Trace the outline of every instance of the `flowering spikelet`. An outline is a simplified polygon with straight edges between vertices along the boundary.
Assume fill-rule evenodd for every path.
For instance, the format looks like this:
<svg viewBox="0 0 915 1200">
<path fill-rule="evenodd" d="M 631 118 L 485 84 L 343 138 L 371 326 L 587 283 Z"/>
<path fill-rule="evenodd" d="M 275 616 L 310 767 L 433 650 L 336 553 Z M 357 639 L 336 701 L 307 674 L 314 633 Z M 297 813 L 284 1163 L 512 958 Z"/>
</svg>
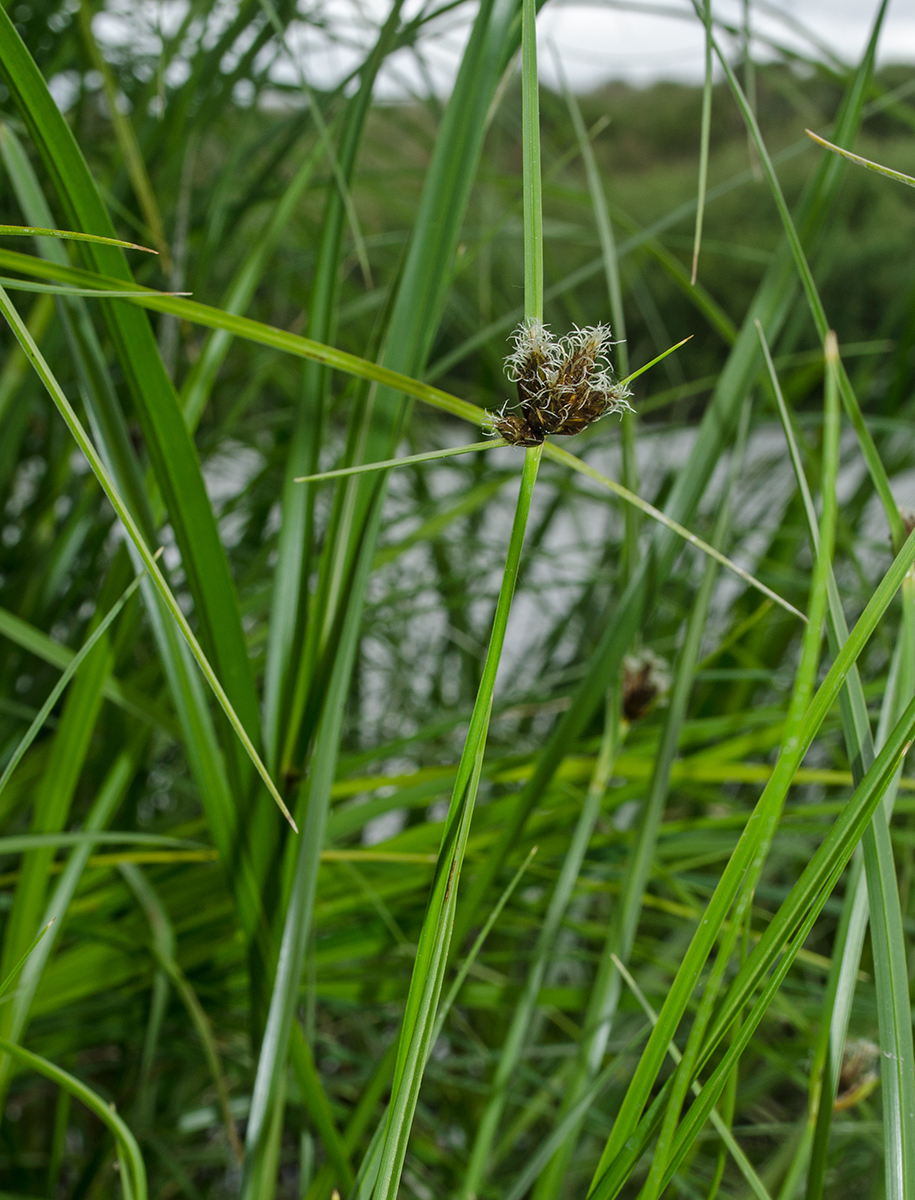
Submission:
<svg viewBox="0 0 915 1200">
<path fill-rule="evenodd" d="M 505 361 L 506 375 L 517 386 L 518 404 L 506 403 L 498 413 L 488 413 L 488 428 L 511 444 L 528 446 L 541 444 L 547 434 L 571 435 L 580 432 L 605 414 L 629 410 L 628 391 L 612 379 L 607 352 L 611 343 L 609 327 L 602 325 L 579 329 L 557 340 L 540 321 L 534 320 L 520 324 L 513 334 L 513 350 Z"/>
</svg>

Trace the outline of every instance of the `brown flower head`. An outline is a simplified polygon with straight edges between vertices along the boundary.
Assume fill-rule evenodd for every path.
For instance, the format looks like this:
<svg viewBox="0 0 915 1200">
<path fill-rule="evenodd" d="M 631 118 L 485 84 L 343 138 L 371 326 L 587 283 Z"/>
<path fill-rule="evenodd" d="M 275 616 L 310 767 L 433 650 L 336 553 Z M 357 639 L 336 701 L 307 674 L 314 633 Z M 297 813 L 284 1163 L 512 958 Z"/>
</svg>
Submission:
<svg viewBox="0 0 915 1200">
<path fill-rule="evenodd" d="M 644 716 L 669 689 L 670 679 L 665 661 L 648 649 L 643 649 L 638 654 L 626 657 L 623 661 L 623 683 L 622 708 L 625 718 L 631 722 Z"/>
<path fill-rule="evenodd" d="M 630 410 L 628 389 L 612 379 L 607 352 L 611 342 L 610 328 L 602 325 L 575 330 L 558 341 L 539 320 L 521 323 L 514 333 L 514 349 L 505 361 L 507 377 L 517 385 L 518 401 L 514 406 L 507 402 L 499 412 L 487 414 L 489 430 L 511 444 L 529 446 L 541 444 L 548 434 L 571 435 L 580 432 L 605 414 Z"/>
</svg>

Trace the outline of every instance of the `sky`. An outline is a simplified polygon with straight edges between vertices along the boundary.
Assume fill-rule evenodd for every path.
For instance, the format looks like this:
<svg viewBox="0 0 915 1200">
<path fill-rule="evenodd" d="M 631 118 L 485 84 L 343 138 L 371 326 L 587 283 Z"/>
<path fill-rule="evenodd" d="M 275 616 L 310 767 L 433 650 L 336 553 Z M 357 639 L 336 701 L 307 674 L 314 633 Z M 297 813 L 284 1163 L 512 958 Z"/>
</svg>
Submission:
<svg viewBox="0 0 915 1200">
<path fill-rule="evenodd" d="M 549 0 L 538 19 L 541 79 L 555 87 L 559 68 L 574 91 L 587 91 L 613 78 L 644 85 L 659 79 L 699 81 L 704 73 L 704 38 L 691 0 Z M 750 26 L 753 56 L 760 60 L 773 57 L 773 47 L 787 47 L 808 56 L 829 53 L 845 63 L 857 61 L 866 45 L 878 0 L 752 0 Z M 472 10 L 464 6 L 448 20 L 434 38 L 426 39 L 424 71 L 408 53 L 397 56 L 378 83 L 380 98 L 397 99 L 410 90 L 426 91 L 430 83 L 440 95 L 448 92 L 467 34 Z M 915 0 L 890 0 L 877 61 L 915 63 Z M 310 78 L 319 85 L 339 77 L 356 58 L 344 49 L 321 44 L 310 34 L 300 50 Z M 344 25 L 351 26 L 353 39 L 359 42 L 359 17 L 365 30 L 364 13 L 386 5 L 383 0 L 328 0 Z M 745 18 L 744 0 L 713 0 L 713 12 L 717 18 L 743 30 Z"/>
<path fill-rule="evenodd" d="M 661 79 L 697 82 L 704 75 L 704 35 L 691 0 L 547 0 L 538 19 L 539 66 L 543 83 L 556 87 L 561 73 L 573 91 L 587 91 L 614 79 L 642 85 Z M 860 59 L 880 0 L 751 0 L 749 23 L 751 54 L 759 62 L 786 48 L 808 57 L 833 56 L 847 65 Z M 288 57 L 270 67 L 275 79 L 298 87 L 303 77 L 313 86 L 324 89 L 347 77 L 363 58 L 389 8 L 390 0 L 300 0 L 301 9 L 327 22 L 336 32 L 330 39 L 316 26 L 321 22 L 298 22 L 287 35 Z M 401 50 L 388 61 L 375 87 L 378 99 L 399 100 L 412 94 L 449 93 L 477 5 L 463 4 L 428 27 L 421 41 L 422 61 L 410 50 Z M 95 17 L 93 27 L 102 44 L 143 49 L 155 57 L 161 44 L 160 36 L 177 30 L 189 6 L 186 0 L 107 0 L 105 11 Z M 915 0 L 890 0 L 878 53 L 878 62 L 915 63 Z M 736 31 L 722 38 L 731 53 L 739 53 L 746 21 L 746 0 L 711 0 L 714 17 Z M 237 10 L 238 0 L 225 0 L 212 14 L 206 37 L 212 41 Z M 180 83 L 188 68 L 186 60 L 173 62 L 167 74 L 171 83 Z M 403 14 L 434 6 L 434 0 L 404 0 Z M 151 20 L 137 22 L 138 3 Z M 243 52 L 243 45 L 226 57 Z"/>
<path fill-rule="evenodd" d="M 607 4 L 557 3 L 550 2 L 539 19 L 542 37 L 557 44 L 566 75 L 577 89 L 586 90 L 612 77 L 642 84 L 663 78 L 691 81 L 701 79 L 704 69 L 703 35 L 689 0 L 667 0 L 642 6 L 642 11 L 623 11 Z M 816 43 L 830 50 L 845 62 L 857 61 L 866 45 L 877 4 L 866 0 L 775 0 L 765 3 L 754 0 L 749 21 L 756 55 L 761 59 L 773 55 L 767 41 L 809 53 Z M 881 40 L 880 60 L 915 62 L 915 0 L 891 0 Z M 715 0 L 713 11 L 720 18 L 743 28 L 745 8 L 741 0 Z M 548 62 L 543 62 L 544 81 L 551 82 Z"/>
</svg>

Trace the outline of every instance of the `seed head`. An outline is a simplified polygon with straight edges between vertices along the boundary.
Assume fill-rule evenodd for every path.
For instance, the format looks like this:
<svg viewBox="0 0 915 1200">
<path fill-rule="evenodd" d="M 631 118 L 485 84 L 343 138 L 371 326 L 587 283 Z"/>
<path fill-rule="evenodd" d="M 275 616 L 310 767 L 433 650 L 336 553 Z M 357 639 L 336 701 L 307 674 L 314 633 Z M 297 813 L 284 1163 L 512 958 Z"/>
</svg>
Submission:
<svg viewBox="0 0 915 1200">
<path fill-rule="evenodd" d="M 622 707 L 623 713 L 627 720 L 631 722 L 644 716 L 670 688 L 670 678 L 666 662 L 647 648 L 634 655 L 623 658 L 623 684 Z"/>
<path fill-rule="evenodd" d="M 487 414 L 489 430 L 515 445 L 540 445 L 547 434 L 570 435 L 580 432 L 605 414 L 629 410 L 628 390 L 612 379 L 607 351 L 611 343 L 610 328 L 603 325 L 578 329 L 558 340 L 541 321 L 522 322 L 513 334 L 513 349 L 505 361 L 506 376 L 517 386 L 518 400 L 516 405 L 506 404 L 497 412 Z"/>
</svg>

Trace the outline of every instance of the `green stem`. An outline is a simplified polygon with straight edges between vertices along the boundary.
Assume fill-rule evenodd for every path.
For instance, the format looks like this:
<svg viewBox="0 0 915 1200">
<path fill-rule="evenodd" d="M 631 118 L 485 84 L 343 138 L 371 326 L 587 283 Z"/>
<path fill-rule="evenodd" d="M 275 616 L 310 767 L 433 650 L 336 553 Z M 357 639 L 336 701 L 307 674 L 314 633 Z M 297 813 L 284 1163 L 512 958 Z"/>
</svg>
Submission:
<svg viewBox="0 0 915 1200">
<path fill-rule="evenodd" d="M 691 276 L 691 285 L 696 284 L 707 188 L 712 99 L 712 72 L 713 42 L 710 0 L 705 0 L 703 15 L 706 36 L 705 71 L 701 125 L 700 165 Z"/>
<path fill-rule="evenodd" d="M 459 879 L 466 849 L 490 720 L 494 690 L 519 568 L 524 537 L 543 446 L 527 448 L 508 552 L 480 684 L 462 754 L 447 817 L 429 903 L 423 923 L 405 1013 L 391 1099 L 374 1196 L 376 1200 L 396 1200 L 406 1151 L 423 1075 L 432 1040 L 450 946 Z"/>
<path fill-rule="evenodd" d="M 550 966 L 557 939 L 603 803 L 618 752 L 621 738 L 618 695 L 610 694 L 607 705 L 604 733 L 593 776 L 541 928 L 523 993 L 515 1009 L 508 1032 L 504 1039 L 486 1107 L 479 1121 L 467 1168 L 459 1192 L 459 1200 L 470 1200 L 481 1193 L 489 1172 L 494 1142 L 524 1048 L 528 1043 L 541 989 Z"/>
<path fill-rule="evenodd" d="M 536 49 L 536 0 L 523 0 L 522 11 L 522 107 L 523 129 L 523 214 L 524 236 L 524 297 L 525 317 L 526 321 L 543 320 L 543 244 L 539 101 Z"/>
</svg>

